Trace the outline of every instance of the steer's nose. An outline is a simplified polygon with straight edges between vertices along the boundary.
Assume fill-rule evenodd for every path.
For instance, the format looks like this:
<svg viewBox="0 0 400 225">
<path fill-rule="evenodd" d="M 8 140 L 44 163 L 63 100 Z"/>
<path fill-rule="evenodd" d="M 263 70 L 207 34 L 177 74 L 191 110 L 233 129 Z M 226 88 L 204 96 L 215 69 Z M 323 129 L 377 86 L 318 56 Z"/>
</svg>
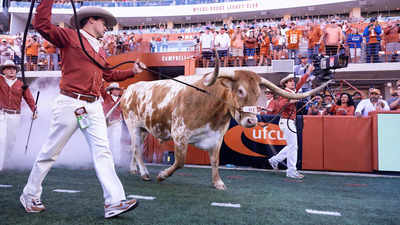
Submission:
<svg viewBox="0 0 400 225">
<path fill-rule="evenodd" d="M 257 120 L 258 122 L 257 118 L 253 117 L 249 117 L 248 119 L 247 117 L 247 127 L 253 127 L 257 125 Z"/>
</svg>

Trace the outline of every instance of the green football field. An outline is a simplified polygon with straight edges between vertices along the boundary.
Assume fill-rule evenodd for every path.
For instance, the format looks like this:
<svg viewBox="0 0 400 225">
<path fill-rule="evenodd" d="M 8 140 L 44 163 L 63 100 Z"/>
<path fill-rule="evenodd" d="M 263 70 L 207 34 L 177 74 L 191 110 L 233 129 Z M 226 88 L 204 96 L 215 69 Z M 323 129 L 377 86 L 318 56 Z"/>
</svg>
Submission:
<svg viewBox="0 0 400 225">
<path fill-rule="evenodd" d="M 236 170 L 220 169 L 221 176 L 228 188 L 226 191 L 215 190 L 211 185 L 211 168 L 185 168 L 176 172 L 173 176 L 161 183 L 155 181 L 156 174 L 167 166 L 150 165 L 149 169 L 153 179 L 149 182 L 141 181 L 138 176 L 129 175 L 127 170 L 119 169 L 118 173 L 128 195 L 136 195 L 156 198 L 152 200 L 140 199 L 138 208 L 117 218 L 108 220 L 104 219 L 102 191 L 93 169 L 85 170 L 71 170 L 64 168 L 53 168 L 45 180 L 42 198 L 47 210 L 39 214 L 27 214 L 20 205 L 19 196 L 27 180 L 29 171 L 4 171 L 0 173 L 0 225 L 14 224 L 18 225 L 29 224 L 47 225 L 54 224 L 124 224 L 135 224 L 139 225 L 150 224 L 168 224 L 172 225 L 183 224 L 206 224 L 231 225 L 237 224 L 256 225 L 273 225 L 277 224 L 294 225 L 368 225 L 400 225 L 400 176 L 386 177 L 345 176 L 341 175 L 305 173 L 306 177 L 303 181 L 286 180 L 284 173 L 265 170 Z M 80 190 L 76 193 L 53 192 L 55 189 Z M 212 203 L 230 203 L 230 207 L 211 206 Z"/>
</svg>

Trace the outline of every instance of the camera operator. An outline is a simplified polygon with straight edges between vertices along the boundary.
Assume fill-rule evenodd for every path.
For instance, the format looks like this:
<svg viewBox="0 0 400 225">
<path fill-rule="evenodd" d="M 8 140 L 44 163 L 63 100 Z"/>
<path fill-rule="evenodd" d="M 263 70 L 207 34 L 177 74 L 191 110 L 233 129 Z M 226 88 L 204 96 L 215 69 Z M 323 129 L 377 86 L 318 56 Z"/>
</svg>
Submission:
<svg viewBox="0 0 400 225">
<path fill-rule="evenodd" d="M 363 36 L 366 38 L 367 50 L 366 62 L 371 64 L 371 57 L 372 59 L 372 63 L 377 63 L 379 60 L 379 55 L 378 55 L 380 47 L 381 35 L 382 31 L 381 27 L 376 19 L 377 18 L 372 18 L 371 17 L 370 22 L 363 32 Z"/>
<path fill-rule="evenodd" d="M 396 21 L 390 21 L 387 26 L 384 30 L 385 39 L 386 47 L 386 56 L 390 56 L 389 58 L 391 62 L 396 62 L 396 59 L 398 55 L 397 53 L 400 49 L 400 45 L 399 41 L 400 41 L 399 35 L 400 31 L 400 24 L 395 22 Z"/>
<path fill-rule="evenodd" d="M 297 109 L 296 108 L 296 104 L 299 100 L 292 99 L 288 99 L 283 97 L 279 97 L 279 106 L 282 111 L 279 123 L 279 129 L 283 132 L 287 145 L 276 155 L 270 158 L 268 161 L 271 166 L 274 170 L 278 168 L 278 164 L 287 158 L 287 164 L 286 177 L 296 179 L 302 179 L 304 176 L 297 171 L 297 161 L 298 149 L 296 127 L 295 121 Z M 279 83 L 289 92 L 294 93 L 298 91 L 304 83 L 310 73 L 313 71 L 314 67 L 310 65 L 307 70 L 305 76 L 301 77 L 300 81 L 296 84 L 294 74 L 290 74 L 282 79 Z"/>
<path fill-rule="evenodd" d="M 300 78 L 306 75 L 307 74 L 307 78 L 304 84 L 301 88 L 301 92 L 306 92 L 311 90 L 312 88 L 312 82 L 315 78 L 316 77 L 312 74 L 314 73 L 308 74 L 307 73 L 307 70 L 310 64 L 307 63 L 308 59 L 306 55 L 300 54 L 298 56 L 300 60 L 300 64 L 295 66 L 294 69 L 294 74 Z M 307 113 L 306 108 L 302 106 L 304 106 L 310 98 L 309 96 L 308 98 L 301 100 L 297 103 L 297 108 L 300 109 L 304 109 L 298 113 L 303 115 Z"/>
</svg>

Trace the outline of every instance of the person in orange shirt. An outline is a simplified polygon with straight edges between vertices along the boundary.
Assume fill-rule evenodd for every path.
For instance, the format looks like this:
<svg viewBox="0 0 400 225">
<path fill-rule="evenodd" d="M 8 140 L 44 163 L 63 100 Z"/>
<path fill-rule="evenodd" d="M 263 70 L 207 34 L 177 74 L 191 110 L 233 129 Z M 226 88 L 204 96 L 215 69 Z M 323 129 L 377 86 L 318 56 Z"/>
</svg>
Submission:
<svg viewBox="0 0 400 225">
<path fill-rule="evenodd" d="M 258 42 L 260 45 L 260 57 L 259 61 L 258 66 L 262 66 L 264 63 L 265 61 L 265 64 L 268 64 L 267 60 L 270 59 L 270 39 L 268 35 L 266 27 L 264 26 L 259 36 L 258 37 Z"/>
<path fill-rule="evenodd" d="M 26 53 L 28 66 L 28 70 L 32 70 L 36 71 L 37 69 L 38 57 L 40 45 L 38 41 L 38 37 L 35 35 L 31 38 L 29 39 L 26 48 Z"/>
<path fill-rule="evenodd" d="M 322 29 L 321 29 L 319 24 L 311 24 L 310 23 L 308 32 L 306 34 L 308 41 L 308 58 L 311 59 L 309 58 L 313 55 L 318 55 L 319 53 L 320 46 L 321 42 L 321 38 L 323 34 Z"/>
<path fill-rule="evenodd" d="M 382 29 L 378 22 L 377 22 L 376 18 L 372 18 L 371 17 L 370 22 L 363 32 L 363 36 L 366 38 L 367 48 L 366 61 L 367 63 L 371 63 L 371 59 L 372 59 L 372 63 L 377 63 L 379 60 L 379 54 L 381 37 Z"/>
<path fill-rule="evenodd" d="M 290 30 L 286 32 L 287 42 L 287 46 L 289 57 L 289 59 L 296 59 L 299 49 L 300 40 L 302 33 L 301 31 L 296 29 L 296 26 L 294 22 L 293 23 L 292 21 Z"/>
<path fill-rule="evenodd" d="M 59 70 L 59 63 L 57 49 L 55 46 L 48 41 L 46 40 L 44 40 L 43 44 L 46 54 L 48 66 L 48 70 Z"/>
<path fill-rule="evenodd" d="M 354 108 L 354 103 L 351 96 L 347 93 L 342 93 L 340 96 L 339 100 L 338 100 L 336 105 L 334 106 L 333 113 L 335 115 L 346 115 L 353 116 L 354 114 L 355 106 Z"/>
</svg>

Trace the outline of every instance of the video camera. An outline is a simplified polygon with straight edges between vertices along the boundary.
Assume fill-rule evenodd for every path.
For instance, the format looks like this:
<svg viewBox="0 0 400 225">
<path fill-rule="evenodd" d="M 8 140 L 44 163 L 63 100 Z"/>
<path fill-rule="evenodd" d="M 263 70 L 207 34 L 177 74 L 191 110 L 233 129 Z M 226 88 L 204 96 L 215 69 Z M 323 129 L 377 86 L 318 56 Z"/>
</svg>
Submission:
<svg viewBox="0 0 400 225">
<path fill-rule="evenodd" d="M 348 56 L 344 54 L 335 55 L 331 56 L 324 56 L 320 54 L 321 55 L 312 55 L 311 57 L 314 68 L 313 74 L 321 81 L 323 82 L 328 80 L 333 79 L 333 74 L 331 70 L 333 70 L 347 67 L 348 63 Z"/>
</svg>

